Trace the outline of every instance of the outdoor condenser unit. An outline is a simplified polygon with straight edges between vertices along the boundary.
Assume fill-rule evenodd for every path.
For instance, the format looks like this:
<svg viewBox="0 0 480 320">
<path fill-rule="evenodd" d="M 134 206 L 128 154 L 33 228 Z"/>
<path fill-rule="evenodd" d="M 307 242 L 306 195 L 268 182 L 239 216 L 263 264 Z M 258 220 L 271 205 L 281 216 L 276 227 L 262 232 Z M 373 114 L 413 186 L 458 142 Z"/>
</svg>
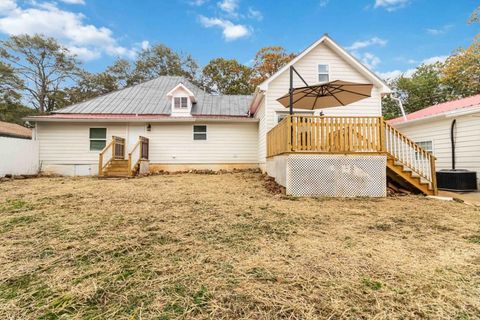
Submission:
<svg viewBox="0 0 480 320">
<path fill-rule="evenodd" d="M 445 170 L 441 170 L 436 172 L 437 182 L 437 187 L 444 190 L 465 192 L 468 191 L 473 191 L 477 190 L 477 176 L 475 171 L 471 171 L 463 169 L 456 169 L 455 164 L 456 157 L 455 150 L 455 138 L 454 131 L 456 123 L 456 120 L 452 120 L 450 136 L 451 138 L 452 160 L 452 169 Z"/>
</svg>

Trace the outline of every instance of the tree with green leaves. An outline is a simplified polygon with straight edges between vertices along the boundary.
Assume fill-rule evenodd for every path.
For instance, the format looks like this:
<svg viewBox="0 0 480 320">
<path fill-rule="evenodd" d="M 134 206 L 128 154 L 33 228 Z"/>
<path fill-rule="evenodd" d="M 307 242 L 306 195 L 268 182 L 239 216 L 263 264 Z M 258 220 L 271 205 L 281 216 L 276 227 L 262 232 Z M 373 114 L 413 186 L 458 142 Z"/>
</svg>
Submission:
<svg viewBox="0 0 480 320">
<path fill-rule="evenodd" d="M 402 102 L 406 113 L 411 113 L 432 105 L 447 101 L 451 97 L 449 88 L 443 85 L 441 80 L 442 76 L 443 64 L 439 62 L 432 64 L 423 64 L 418 67 L 413 74 L 409 77 L 403 75 L 389 82 L 389 86 L 393 89 L 395 96 L 399 98 Z M 388 97 L 382 100 L 382 108 L 384 116 L 387 119 L 396 117 L 400 115 L 400 110 L 397 101 Z"/>
<path fill-rule="evenodd" d="M 259 84 L 270 77 L 286 64 L 296 57 L 296 54 L 292 53 L 287 53 L 283 47 L 279 46 L 272 46 L 261 48 L 256 54 L 253 64 L 253 70 L 254 72 L 251 80 L 251 84 L 255 86 L 259 85 Z"/>
<path fill-rule="evenodd" d="M 68 82 L 77 76 L 79 63 L 73 55 L 64 47 L 59 44 L 55 39 L 46 37 L 39 35 L 20 35 L 18 36 L 11 36 L 8 40 L 0 41 L 0 57 L 4 63 L 10 66 L 15 74 L 23 81 L 21 90 L 24 95 L 35 108 L 41 112 L 47 112 L 58 108 L 59 104 L 57 93 L 63 89 Z"/>
<path fill-rule="evenodd" d="M 21 96 L 20 91 L 23 86 L 23 81 L 16 75 L 14 70 L 11 66 L 0 61 L 0 103 L 5 104 L 18 102 Z"/>
<path fill-rule="evenodd" d="M 205 87 L 209 89 L 209 91 L 228 95 L 248 95 L 253 93 L 254 89 L 253 85 L 250 84 L 250 80 L 252 75 L 252 69 L 244 65 L 233 59 L 229 60 L 222 58 L 218 58 L 210 61 L 202 70 L 202 81 Z"/>
<path fill-rule="evenodd" d="M 182 76 L 194 82 L 197 80 L 198 65 L 191 55 L 182 55 L 175 52 L 171 49 L 161 44 L 157 44 L 140 52 L 134 64 L 134 70 L 130 77 L 129 85 L 144 82 L 160 76 Z"/>
<path fill-rule="evenodd" d="M 480 44 L 479 37 L 478 35 L 467 49 L 461 48 L 457 50 L 446 60 L 443 72 L 442 83 L 446 86 L 450 87 L 454 96 L 459 97 L 464 97 L 474 95 L 480 93 Z"/>
</svg>

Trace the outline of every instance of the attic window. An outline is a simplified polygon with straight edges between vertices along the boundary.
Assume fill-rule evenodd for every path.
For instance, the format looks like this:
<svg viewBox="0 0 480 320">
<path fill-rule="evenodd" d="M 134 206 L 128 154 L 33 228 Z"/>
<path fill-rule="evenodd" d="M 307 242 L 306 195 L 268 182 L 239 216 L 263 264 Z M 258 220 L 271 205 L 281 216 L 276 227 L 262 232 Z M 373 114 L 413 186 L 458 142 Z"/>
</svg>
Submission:
<svg viewBox="0 0 480 320">
<path fill-rule="evenodd" d="M 188 97 L 174 97 L 174 107 L 177 109 L 184 109 L 188 108 Z"/>
<path fill-rule="evenodd" d="M 321 82 L 329 82 L 329 65 L 327 64 L 318 64 L 318 81 Z"/>
</svg>

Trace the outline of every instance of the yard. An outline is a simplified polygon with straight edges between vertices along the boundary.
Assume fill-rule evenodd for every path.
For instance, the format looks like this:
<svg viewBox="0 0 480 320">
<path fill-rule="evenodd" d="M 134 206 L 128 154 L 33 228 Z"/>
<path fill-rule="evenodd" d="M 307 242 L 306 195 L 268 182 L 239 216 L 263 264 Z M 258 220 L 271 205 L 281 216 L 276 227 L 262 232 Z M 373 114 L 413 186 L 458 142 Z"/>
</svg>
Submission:
<svg viewBox="0 0 480 320">
<path fill-rule="evenodd" d="M 99 180 L 95 178 L 41 178 L 0 182 L 0 318 L 29 319 L 87 318 L 104 319 L 248 318 L 252 319 L 435 318 L 478 319 L 480 312 L 480 209 L 457 202 L 445 202 L 414 196 L 379 199 L 301 199 L 275 194 L 267 190 L 263 176 L 253 171 L 213 175 L 187 174 L 163 175 L 124 180 Z"/>
</svg>

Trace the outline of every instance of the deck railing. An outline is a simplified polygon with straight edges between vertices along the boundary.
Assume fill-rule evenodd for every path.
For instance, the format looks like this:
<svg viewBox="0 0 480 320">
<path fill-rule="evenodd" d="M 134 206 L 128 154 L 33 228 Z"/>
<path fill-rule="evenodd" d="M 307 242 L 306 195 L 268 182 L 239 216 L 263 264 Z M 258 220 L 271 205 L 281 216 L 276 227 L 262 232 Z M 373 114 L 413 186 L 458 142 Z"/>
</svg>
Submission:
<svg viewBox="0 0 480 320">
<path fill-rule="evenodd" d="M 108 164 L 108 163 L 114 159 L 117 160 L 123 160 L 125 157 L 125 139 L 117 136 L 112 136 L 112 140 L 101 150 L 99 154 L 98 173 L 99 176 L 103 176 L 105 168 Z"/>
<path fill-rule="evenodd" d="M 395 161 L 407 167 L 413 172 L 436 187 L 435 168 L 435 156 L 421 147 L 393 127 L 386 123 L 383 117 L 355 117 L 305 116 L 293 115 L 286 117 L 276 126 L 267 133 L 267 158 L 282 154 L 291 153 L 339 153 L 343 154 L 358 153 L 376 153 L 385 154 Z"/>
<path fill-rule="evenodd" d="M 135 169 L 135 167 L 139 164 L 141 160 L 148 160 L 149 158 L 149 139 L 145 137 L 141 136 L 139 136 L 139 138 L 137 142 L 129 153 L 128 156 L 128 162 L 129 174 L 130 176 L 134 175 Z"/>
</svg>

